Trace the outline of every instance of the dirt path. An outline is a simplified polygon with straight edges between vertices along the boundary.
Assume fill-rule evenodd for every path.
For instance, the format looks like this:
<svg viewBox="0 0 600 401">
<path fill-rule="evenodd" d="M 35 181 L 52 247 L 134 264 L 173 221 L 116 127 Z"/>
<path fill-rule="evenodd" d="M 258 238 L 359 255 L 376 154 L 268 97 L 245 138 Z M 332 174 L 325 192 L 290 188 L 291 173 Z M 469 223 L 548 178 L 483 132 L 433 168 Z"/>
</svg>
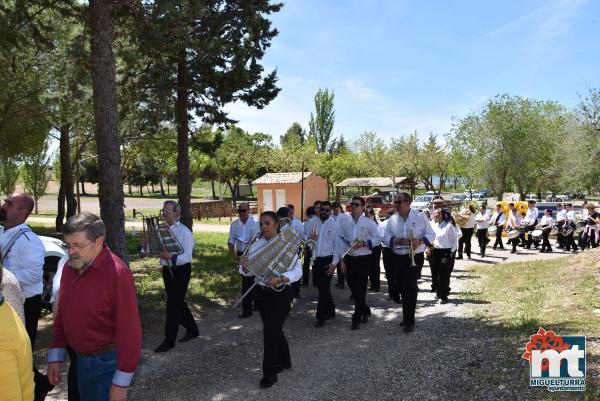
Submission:
<svg viewBox="0 0 600 401">
<path fill-rule="evenodd" d="M 435 300 L 430 288 L 429 268 L 425 265 L 418 299 L 416 332 L 404 334 L 398 324 L 401 319 L 401 306 L 387 300 L 385 280 L 382 275 L 382 291 L 378 293 L 369 292 L 367 299 L 374 315 L 357 331 L 350 330 L 351 303 L 348 289 L 332 288 L 338 315 L 323 328 L 315 328 L 316 289 L 311 286 L 302 288 L 302 299 L 296 302 L 284 328 L 291 348 L 293 369 L 279 375 L 279 381 L 272 389 L 262 390 L 257 386 L 261 377 L 262 345 L 262 326 L 258 315 L 242 320 L 237 318 L 237 311 L 227 307 L 210 306 L 195 311 L 201 334 L 199 339 L 177 346 L 167 354 L 156 354 L 151 350 L 160 343 L 163 326 L 163 310 L 152 316 L 145 316 L 143 360 L 130 393 L 129 400 L 205 400 L 209 401 L 236 400 L 444 400 L 535 400 L 541 395 L 528 387 L 528 367 L 516 352 L 506 359 L 494 359 L 495 348 L 520 347 L 518 343 L 502 344 L 495 329 L 471 317 L 473 308 L 478 303 L 467 289 L 467 284 L 478 279 L 469 272 L 469 265 L 484 262 L 492 269 L 502 268 L 499 262 L 555 258 L 565 253 L 543 254 L 532 251 L 524 251 L 514 256 L 507 251 L 491 251 L 485 260 L 457 261 L 451 282 L 450 304 L 442 305 Z M 48 400 L 66 400 L 64 387 L 51 392 Z"/>
</svg>

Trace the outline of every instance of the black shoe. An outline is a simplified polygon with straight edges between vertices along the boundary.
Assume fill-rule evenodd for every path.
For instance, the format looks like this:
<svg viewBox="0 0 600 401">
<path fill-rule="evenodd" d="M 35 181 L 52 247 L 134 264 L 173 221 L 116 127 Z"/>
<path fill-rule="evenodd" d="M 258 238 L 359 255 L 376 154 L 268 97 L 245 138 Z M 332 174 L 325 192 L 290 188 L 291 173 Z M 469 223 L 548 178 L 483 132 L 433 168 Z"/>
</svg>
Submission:
<svg viewBox="0 0 600 401">
<path fill-rule="evenodd" d="M 260 381 L 260 388 L 269 388 L 273 386 L 277 381 L 277 377 L 274 377 L 270 378 L 262 378 Z"/>
<path fill-rule="evenodd" d="M 277 373 L 280 373 L 284 371 L 284 370 L 291 369 L 292 367 L 291 363 L 286 363 L 288 364 L 277 364 L 276 367 Z"/>
<path fill-rule="evenodd" d="M 351 330 L 356 330 L 360 328 L 360 326 L 359 321 L 357 321 L 353 320 L 351 326 Z"/>
<path fill-rule="evenodd" d="M 503 250 L 506 249 L 502 246 L 498 248 L 501 250 Z"/>
<path fill-rule="evenodd" d="M 542 249 L 538 252 L 541 253 L 546 253 L 546 250 L 544 249 Z"/>
<path fill-rule="evenodd" d="M 471 259 L 471 254 L 467 254 L 467 258 L 470 259 Z"/>
<path fill-rule="evenodd" d="M 197 333 L 191 333 L 187 332 L 184 336 L 179 339 L 179 342 L 184 343 L 193 339 L 197 338 L 200 335 Z"/>
<path fill-rule="evenodd" d="M 494 245 L 493 250 L 496 250 L 496 247 Z"/>
<path fill-rule="evenodd" d="M 251 317 L 252 316 L 252 312 L 248 313 L 244 312 L 240 314 L 239 313 L 238 318 L 242 319 Z"/>
<path fill-rule="evenodd" d="M 403 328 L 404 333 L 409 333 L 414 331 L 414 324 L 405 324 Z"/>
<path fill-rule="evenodd" d="M 442 304 L 447 304 L 449 302 L 447 298 L 443 298 L 441 299 L 440 299 L 439 303 Z"/>
<path fill-rule="evenodd" d="M 154 350 L 156 353 L 160 353 L 165 352 L 169 350 L 175 346 L 166 342 L 165 340 L 161 345 Z"/>
<path fill-rule="evenodd" d="M 511 253 L 512 254 L 516 253 L 516 250 L 511 250 L 510 254 Z"/>
<path fill-rule="evenodd" d="M 455 258 L 458 260 L 462 260 L 463 259 L 463 255 L 461 254 L 460 254 Z"/>
<path fill-rule="evenodd" d="M 398 304 L 402 304 L 402 299 L 399 297 L 395 298 L 394 297 L 394 302 Z"/>
<path fill-rule="evenodd" d="M 553 252 L 553 251 L 551 248 L 546 251 L 549 253 Z"/>
<path fill-rule="evenodd" d="M 315 327 L 323 327 L 324 325 L 324 320 L 320 319 L 318 319 L 315 324 Z"/>
<path fill-rule="evenodd" d="M 360 323 L 364 323 L 368 322 L 368 316 L 366 313 L 365 316 L 364 314 L 360 320 Z"/>
</svg>

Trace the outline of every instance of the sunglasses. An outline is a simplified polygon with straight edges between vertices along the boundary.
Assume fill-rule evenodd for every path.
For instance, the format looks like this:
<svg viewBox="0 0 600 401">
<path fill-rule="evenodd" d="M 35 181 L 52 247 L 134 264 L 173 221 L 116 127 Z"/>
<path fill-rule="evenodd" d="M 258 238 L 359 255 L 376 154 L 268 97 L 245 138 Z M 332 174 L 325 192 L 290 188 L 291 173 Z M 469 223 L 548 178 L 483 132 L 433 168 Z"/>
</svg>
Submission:
<svg viewBox="0 0 600 401">
<path fill-rule="evenodd" d="M 403 201 L 397 200 L 393 202 L 395 203 L 393 204 L 400 205 L 404 202 Z"/>
<path fill-rule="evenodd" d="M 319 208 L 320 212 L 330 212 L 331 209 L 327 208 L 320 208 L 320 210 Z"/>
<path fill-rule="evenodd" d="M 238 211 L 237 209 L 238 213 L 243 213 L 247 212 L 247 209 L 238 209 Z"/>
<path fill-rule="evenodd" d="M 359 203 L 350 203 L 351 206 L 356 207 L 363 206 Z"/>
</svg>

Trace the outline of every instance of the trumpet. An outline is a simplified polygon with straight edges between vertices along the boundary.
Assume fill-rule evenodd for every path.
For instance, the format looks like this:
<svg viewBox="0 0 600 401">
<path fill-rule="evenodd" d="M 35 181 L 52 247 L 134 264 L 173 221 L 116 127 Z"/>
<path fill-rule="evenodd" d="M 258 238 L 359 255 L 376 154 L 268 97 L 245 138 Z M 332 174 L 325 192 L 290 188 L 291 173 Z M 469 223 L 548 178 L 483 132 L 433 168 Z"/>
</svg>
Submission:
<svg viewBox="0 0 600 401">
<path fill-rule="evenodd" d="M 349 248 L 341 257 L 342 260 L 346 255 L 354 250 L 359 242 L 363 242 L 366 238 L 367 236 L 367 232 L 364 232 L 361 236 L 360 238 L 353 242 L 351 246 Z"/>
<path fill-rule="evenodd" d="M 313 225 L 311 232 L 311 234 L 308 239 L 307 239 L 305 243 L 305 247 L 311 251 L 311 256 L 310 261 L 311 267 L 316 257 L 316 250 L 317 240 L 315 239 L 309 238 L 312 236 L 318 236 L 318 229 L 316 225 Z"/>
</svg>

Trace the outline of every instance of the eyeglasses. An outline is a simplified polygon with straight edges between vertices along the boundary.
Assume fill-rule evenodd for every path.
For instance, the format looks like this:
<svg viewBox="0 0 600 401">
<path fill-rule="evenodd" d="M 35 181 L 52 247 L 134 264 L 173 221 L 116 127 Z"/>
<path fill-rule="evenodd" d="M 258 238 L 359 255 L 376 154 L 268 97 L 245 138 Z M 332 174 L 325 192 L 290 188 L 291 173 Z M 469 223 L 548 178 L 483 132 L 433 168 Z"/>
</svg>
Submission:
<svg viewBox="0 0 600 401">
<path fill-rule="evenodd" d="M 238 211 L 237 209 L 238 213 L 243 213 L 247 212 L 247 209 L 238 209 Z"/>
<path fill-rule="evenodd" d="M 72 244 L 66 244 L 66 248 L 67 250 L 71 250 L 77 252 L 85 248 L 91 244 L 95 242 L 93 241 L 91 241 L 84 245 L 75 244 L 71 245 Z"/>
</svg>

